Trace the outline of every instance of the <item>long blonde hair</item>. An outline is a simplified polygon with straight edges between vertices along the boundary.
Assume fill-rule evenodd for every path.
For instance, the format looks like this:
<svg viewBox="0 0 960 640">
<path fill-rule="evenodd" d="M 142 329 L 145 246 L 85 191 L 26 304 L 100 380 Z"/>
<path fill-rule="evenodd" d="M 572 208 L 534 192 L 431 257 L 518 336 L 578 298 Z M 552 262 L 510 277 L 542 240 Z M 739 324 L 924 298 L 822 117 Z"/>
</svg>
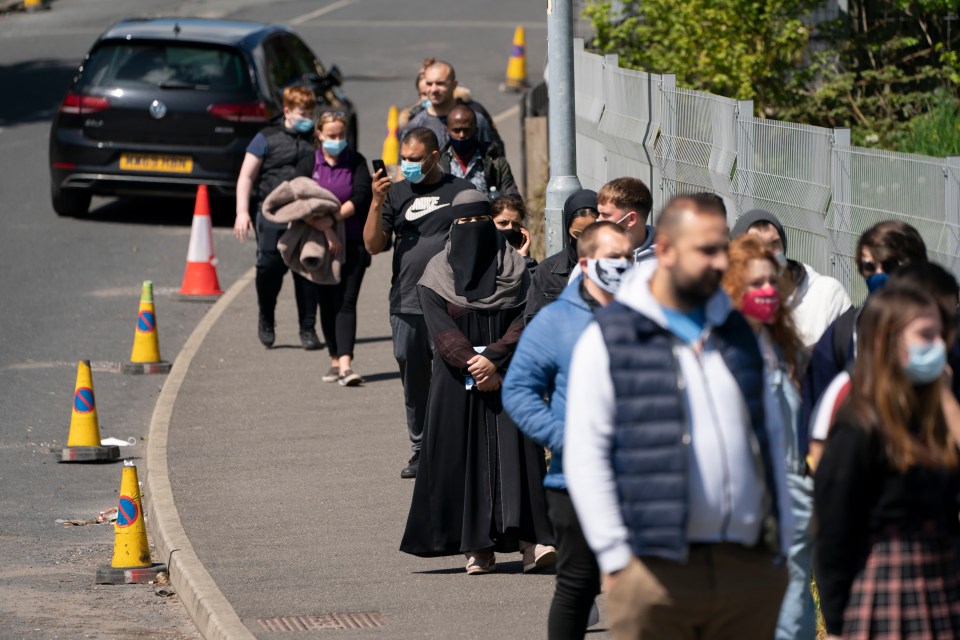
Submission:
<svg viewBox="0 0 960 640">
<path fill-rule="evenodd" d="M 887 455 L 892 465 L 901 472 L 916 464 L 955 467 L 958 463 L 956 444 L 947 427 L 940 400 L 941 380 L 923 386 L 913 386 L 901 365 L 901 341 L 904 328 L 928 308 L 939 313 L 935 300 L 923 291 L 900 288 L 885 288 L 869 297 L 858 322 L 857 359 L 853 374 L 850 398 L 851 405 L 861 424 L 882 434 Z"/>
</svg>

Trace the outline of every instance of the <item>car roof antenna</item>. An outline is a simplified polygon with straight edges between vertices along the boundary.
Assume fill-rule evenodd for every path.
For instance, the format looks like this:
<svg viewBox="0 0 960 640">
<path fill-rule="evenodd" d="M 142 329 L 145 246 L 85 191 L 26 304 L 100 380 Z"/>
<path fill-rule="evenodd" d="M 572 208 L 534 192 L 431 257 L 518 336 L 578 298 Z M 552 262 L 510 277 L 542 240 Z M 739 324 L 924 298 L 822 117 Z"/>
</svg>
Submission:
<svg viewBox="0 0 960 640">
<path fill-rule="evenodd" d="M 173 29 L 174 36 L 177 37 L 179 36 L 181 29 L 179 22 L 175 22 Z"/>
</svg>

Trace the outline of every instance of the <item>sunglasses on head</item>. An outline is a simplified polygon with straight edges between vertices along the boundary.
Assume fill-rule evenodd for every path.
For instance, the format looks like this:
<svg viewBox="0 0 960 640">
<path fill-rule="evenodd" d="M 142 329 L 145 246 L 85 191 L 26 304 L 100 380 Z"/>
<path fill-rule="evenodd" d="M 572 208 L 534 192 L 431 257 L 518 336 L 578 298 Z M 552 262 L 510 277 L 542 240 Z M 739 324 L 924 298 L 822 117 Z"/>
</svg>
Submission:
<svg viewBox="0 0 960 640">
<path fill-rule="evenodd" d="M 889 258 L 878 263 L 873 261 L 864 260 L 858 261 L 858 269 L 862 275 L 872 275 L 878 271 L 878 267 L 882 269 L 883 273 L 890 274 L 898 268 L 903 262 L 896 258 Z"/>
</svg>

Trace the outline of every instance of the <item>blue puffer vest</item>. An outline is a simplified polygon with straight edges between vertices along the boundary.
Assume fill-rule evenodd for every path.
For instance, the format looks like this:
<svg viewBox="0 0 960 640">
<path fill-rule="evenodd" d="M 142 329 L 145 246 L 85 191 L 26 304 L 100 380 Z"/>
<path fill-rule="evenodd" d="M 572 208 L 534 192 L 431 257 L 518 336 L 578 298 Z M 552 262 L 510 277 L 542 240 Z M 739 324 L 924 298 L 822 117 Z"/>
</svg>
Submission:
<svg viewBox="0 0 960 640">
<path fill-rule="evenodd" d="M 595 313 L 609 354 L 610 372 L 615 392 L 615 431 L 612 456 L 621 508 L 633 552 L 637 557 L 654 556 L 685 563 L 688 549 L 686 528 L 688 507 L 689 446 L 690 438 L 683 379 L 674 350 L 677 341 L 673 334 L 646 316 L 617 301 Z M 752 453 L 762 461 L 766 485 L 768 513 L 763 522 L 762 541 L 775 554 L 779 554 L 777 493 L 765 422 L 763 400 L 765 383 L 762 356 L 751 328 L 738 312 L 732 311 L 722 326 L 712 328 L 711 338 L 741 390 L 749 412 L 754 442 L 760 450 Z"/>
</svg>

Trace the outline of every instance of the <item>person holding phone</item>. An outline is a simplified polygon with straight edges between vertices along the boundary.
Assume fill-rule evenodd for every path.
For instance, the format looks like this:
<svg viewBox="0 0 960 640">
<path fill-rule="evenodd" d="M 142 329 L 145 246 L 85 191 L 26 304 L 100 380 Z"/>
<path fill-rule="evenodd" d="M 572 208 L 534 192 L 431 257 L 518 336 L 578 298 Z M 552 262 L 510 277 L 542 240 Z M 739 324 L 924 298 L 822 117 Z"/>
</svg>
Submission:
<svg viewBox="0 0 960 640">
<path fill-rule="evenodd" d="M 404 135 L 400 148 L 401 170 L 404 180 L 395 183 L 380 169 L 374 175 L 373 198 L 363 232 L 366 249 L 373 255 L 380 254 L 394 238 L 393 273 L 390 294 L 390 317 L 395 357 L 399 367 L 404 391 L 407 425 L 413 455 L 401 473 L 402 478 L 416 478 L 431 378 L 433 353 L 416 287 L 428 262 L 444 249 L 455 214 L 452 206 L 453 198 L 463 191 L 476 189 L 470 182 L 444 173 L 439 168 L 440 149 L 436 135 L 428 128 L 414 128 Z"/>
<path fill-rule="evenodd" d="M 363 378 L 352 370 L 357 320 L 356 307 L 364 274 L 371 260 L 363 244 L 363 229 L 372 197 L 371 178 L 365 159 L 358 151 L 349 148 L 347 142 L 347 119 L 343 112 L 329 111 L 321 114 L 316 123 L 316 133 L 318 144 L 312 176 L 317 183 L 332 193 L 341 201 L 340 216 L 345 222 L 344 260 L 341 271 L 341 282 L 337 285 L 315 285 L 319 292 L 320 320 L 331 361 L 330 369 L 321 377 L 323 382 L 331 383 L 338 382 L 342 386 L 356 386 L 363 383 Z"/>
<path fill-rule="evenodd" d="M 498 230 L 508 243 L 515 248 L 524 259 L 528 270 L 533 272 L 538 263 L 531 255 L 531 236 L 524 224 L 527 212 L 523 199 L 518 193 L 509 195 L 502 195 L 493 200 L 491 204 L 491 214 Z"/>
</svg>

